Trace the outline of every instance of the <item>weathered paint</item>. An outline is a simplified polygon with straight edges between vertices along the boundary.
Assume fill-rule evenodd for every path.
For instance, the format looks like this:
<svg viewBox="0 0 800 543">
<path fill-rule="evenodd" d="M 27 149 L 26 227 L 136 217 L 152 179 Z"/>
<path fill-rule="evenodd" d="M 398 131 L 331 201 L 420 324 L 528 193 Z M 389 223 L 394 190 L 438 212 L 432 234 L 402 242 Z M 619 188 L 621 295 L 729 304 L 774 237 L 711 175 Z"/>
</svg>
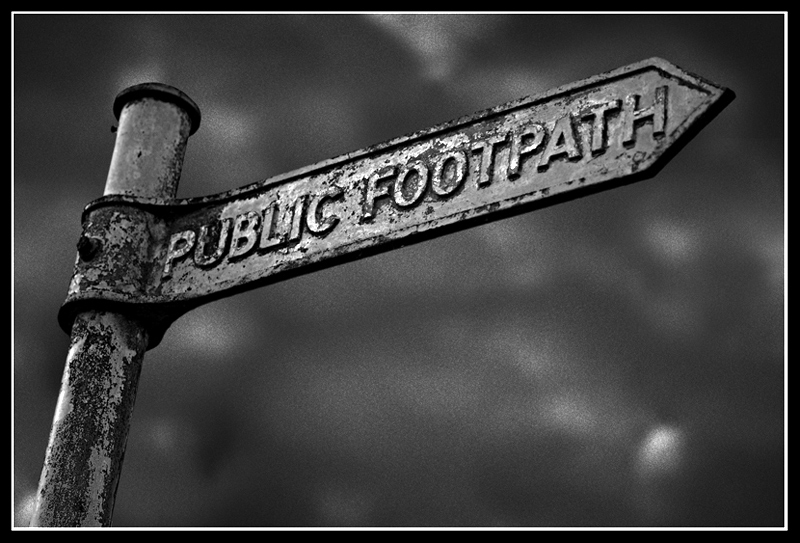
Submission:
<svg viewBox="0 0 800 543">
<path fill-rule="evenodd" d="M 74 311 L 87 303 L 121 304 L 150 322 L 151 347 L 156 344 L 173 318 L 201 303 L 333 264 L 401 246 L 449 232 L 651 176 L 734 97 L 732 92 L 688 73 L 662 59 L 651 59 L 626 67 L 323 162 L 301 170 L 215 196 L 175 201 L 118 196 L 103 198 L 87 206 L 84 218 L 87 236 L 98 237 L 109 250 L 90 261 L 78 261 L 71 290 L 59 317 L 67 330 Z M 118 235 L 115 221 L 142 221 Z M 153 237 L 146 254 L 136 250 L 147 234 Z M 127 239 L 129 232 L 141 232 L 137 239 Z"/>
<path fill-rule="evenodd" d="M 196 104 L 187 96 L 177 89 L 160 84 L 147 83 L 127 88 L 116 97 L 113 109 L 119 120 L 115 147 L 113 152 L 104 195 L 127 195 L 148 198 L 170 199 L 176 195 L 188 137 L 198 129 L 200 121 L 200 111 Z"/>
<path fill-rule="evenodd" d="M 73 326 L 70 348 L 64 371 L 31 526 L 109 526 L 144 353 L 147 343 L 147 335 L 141 324 L 118 314 L 103 312 L 84 312 L 79 315 Z"/>
<path fill-rule="evenodd" d="M 116 305 L 111 311 L 101 299 L 80 306 L 70 317 L 71 341 L 30 526 L 43 527 L 111 526 L 115 498 L 144 354 L 149 344 L 148 329 L 137 316 Z M 177 89 L 158 84 L 144 84 L 129 88 L 119 94 L 113 108 L 120 123 L 104 194 L 159 198 L 166 201 L 175 196 L 188 137 L 197 127 L 200 116 L 196 105 Z M 149 282 L 148 266 L 154 241 L 166 235 L 149 221 L 150 214 L 138 207 L 125 205 L 101 210 L 84 223 L 84 230 L 77 244 L 76 269 L 83 265 L 88 266 L 75 273 L 70 285 L 70 293 L 84 282 L 110 282 L 127 295 L 135 295 Z"/>
</svg>

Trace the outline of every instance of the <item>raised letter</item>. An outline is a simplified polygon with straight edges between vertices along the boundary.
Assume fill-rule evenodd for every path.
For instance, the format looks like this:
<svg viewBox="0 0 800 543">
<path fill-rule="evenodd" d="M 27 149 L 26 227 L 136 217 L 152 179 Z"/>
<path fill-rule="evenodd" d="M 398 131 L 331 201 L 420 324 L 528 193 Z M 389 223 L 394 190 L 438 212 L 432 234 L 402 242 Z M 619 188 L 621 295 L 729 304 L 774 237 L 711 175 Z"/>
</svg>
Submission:
<svg viewBox="0 0 800 543">
<path fill-rule="evenodd" d="M 556 123 L 543 153 L 537 166 L 541 170 L 547 169 L 551 160 L 562 155 L 566 155 L 570 159 L 576 159 L 582 156 L 577 144 L 575 137 L 574 128 L 572 122 L 572 116 L 568 114 L 560 118 Z"/>
<path fill-rule="evenodd" d="M 273 202 L 266 207 L 262 213 L 261 222 L 261 238 L 258 243 L 258 249 L 267 249 L 286 242 L 285 228 L 283 232 L 277 231 L 280 224 L 280 209 L 277 202 Z"/>
<path fill-rule="evenodd" d="M 174 261 L 190 252 L 194 245 L 196 236 L 194 230 L 186 230 L 172 235 L 170 239 L 166 260 L 162 275 L 162 278 L 166 278 L 171 277 L 173 265 Z"/>
<path fill-rule="evenodd" d="M 545 130 L 543 126 L 537 122 L 523 129 L 519 134 L 512 133 L 511 144 L 507 174 L 508 179 L 517 178 L 520 174 L 522 156 L 534 152 L 541 144 L 544 138 Z M 524 142 L 526 138 L 534 138 L 525 145 Z"/>
<path fill-rule="evenodd" d="M 303 210 L 306 196 L 299 196 L 293 206 L 291 228 L 289 234 L 289 241 L 298 241 L 302 235 L 303 215 Z"/>
<path fill-rule="evenodd" d="M 339 199 L 344 195 L 344 190 L 340 187 L 334 186 L 321 195 L 314 196 L 310 201 L 306 215 L 306 223 L 310 231 L 314 234 L 321 235 L 333 229 L 340 220 L 337 215 L 331 214 L 323 219 L 321 211 L 322 206 L 326 201 Z"/>
<path fill-rule="evenodd" d="M 597 105 L 584 114 L 582 118 L 593 117 L 590 148 L 593 155 L 601 154 L 605 150 L 607 142 L 606 133 L 606 127 L 605 116 L 607 112 L 615 110 L 620 107 L 620 100 L 613 100 L 613 101 Z"/>
<path fill-rule="evenodd" d="M 245 256 L 255 248 L 259 236 L 258 228 L 260 224 L 260 215 L 254 211 L 249 211 L 239 215 L 235 218 L 230 250 L 228 256 L 229 260 Z"/>
<path fill-rule="evenodd" d="M 375 216 L 375 201 L 379 198 L 389 196 L 389 188 L 388 184 L 383 184 L 379 187 L 380 182 L 393 176 L 395 172 L 395 167 L 391 166 L 384 170 L 374 172 L 365 182 L 365 189 L 361 220 L 362 222 L 372 220 Z"/>
<path fill-rule="evenodd" d="M 286 225 L 286 217 L 289 211 L 280 209 L 277 202 L 273 202 L 263 211 L 261 235 L 259 245 L 259 249 L 267 249 L 285 243 L 287 230 Z M 278 227 L 283 225 L 283 229 Z"/>
<path fill-rule="evenodd" d="M 479 188 L 491 184 L 494 166 L 494 149 L 495 145 L 502 143 L 507 139 L 507 134 L 502 135 L 487 140 L 475 143 L 472 148 L 473 153 L 479 153 L 482 149 L 481 157 L 479 161 L 477 185 Z"/>
<path fill-rule="evenodd" d="M 624 100 L 622 125 L 623 127 L 623 144 L 629 146 L 635 144 L 635 123 L 651 118 L 653 123 L 653 136 L 665 134 L 666 120 L 667 90 L 669 87 L 663 86 L 656 89 L 653 104 L 646 108 L 638 109 L 640 96 L 635 94 L 627 95 Z"/>
<path fill-rule="evenodd" d="M 445 197 L 454 193 L 461 185 L 464 180 L 467 169 L 467 160 L 466 155 L 463 151 L 457 150 L 441 155 L 438 159 L 434 166 L 432 181 L 432 189 L 434 193 L 441 197 Z M 447 172 L 453 172 L 446 187 L 444 183 Z M 452 163 L 453 167 L 447 167 Z"/>
<path fill-rule="evenodd" d="M 202 225 L 197 241 L 194 256 L 194 260 L 197 265 L 201 267 L 213 266 L 221 260 L 224 255 L 232 222 L 232 218 L 226 218 L 219 221 L 220 227 L 218 231 L 217 245 L 214 251 L 211 255 L 206 255 L 206 248 L 208 241 L 210 227 L 207 225 Z"/>
<path fill-rule="evenodd" d="M 393 198 L 396 204 L 401 207 L 408 207 L 417 203 L 424 193 L 427 186 L 428 178 L 428 168 L 420 162 L 409 165 L 404 165 L 400 170 L 393 186 Z M 410 197 L 406 197 L 403 190 L 406 186 L 406 182 L 412 175 L 412 173 L 416 173 L 417 179 L 414 190 Z"/>
</svg>

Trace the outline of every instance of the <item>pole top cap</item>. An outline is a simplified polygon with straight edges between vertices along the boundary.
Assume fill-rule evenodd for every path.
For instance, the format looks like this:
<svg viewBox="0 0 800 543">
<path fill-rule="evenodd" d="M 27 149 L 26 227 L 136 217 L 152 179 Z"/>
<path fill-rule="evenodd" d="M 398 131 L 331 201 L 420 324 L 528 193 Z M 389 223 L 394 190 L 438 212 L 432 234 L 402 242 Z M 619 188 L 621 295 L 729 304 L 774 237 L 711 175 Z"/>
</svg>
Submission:
<svg viewBox="0 0 800 543">
<path fill-rule="evenodd" d="M 173 103 L 184 109 L 189 115 L 191 122 L 190 135 L 195 133 L 200 125 L 201 115 L 200 110 L 196 103 L 187 95 L 175 87 L 160 83 L 151 82 L 131 86 L 121 91 L 116 97 L 113 104 L 113 112 L 118 121 L 125 104 L 134 100 L 147 97 Z"/>
</svg>

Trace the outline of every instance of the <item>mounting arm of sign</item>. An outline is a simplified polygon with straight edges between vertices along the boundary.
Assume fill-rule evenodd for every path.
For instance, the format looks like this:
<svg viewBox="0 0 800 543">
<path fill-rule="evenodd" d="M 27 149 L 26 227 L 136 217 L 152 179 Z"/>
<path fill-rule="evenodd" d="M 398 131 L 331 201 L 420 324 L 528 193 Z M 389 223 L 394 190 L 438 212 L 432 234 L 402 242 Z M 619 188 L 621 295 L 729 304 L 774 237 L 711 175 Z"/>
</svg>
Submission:
<svg viewBox="0 0 800 543">
<path fill-rule="evenodd" d="M 169 325 L 183 313 L 206 302 L 314 270 L 395 248 L 482 223 L 650 177 L 734 98 L 733 92 L 687 72 L 661 59 L 653 58 L 533 96 L 522 99 L 238 189 L 209 197 L 175 200 L 111 194 L 89 204 L 84 211 L 79 257 L 66 301 L 59 312 L 60 325 L 69 332 L 75 315 L 89 306 L 107 308 L 137 316 L 149 325 L 149 348 L 157 345 Z"/>
</svg>

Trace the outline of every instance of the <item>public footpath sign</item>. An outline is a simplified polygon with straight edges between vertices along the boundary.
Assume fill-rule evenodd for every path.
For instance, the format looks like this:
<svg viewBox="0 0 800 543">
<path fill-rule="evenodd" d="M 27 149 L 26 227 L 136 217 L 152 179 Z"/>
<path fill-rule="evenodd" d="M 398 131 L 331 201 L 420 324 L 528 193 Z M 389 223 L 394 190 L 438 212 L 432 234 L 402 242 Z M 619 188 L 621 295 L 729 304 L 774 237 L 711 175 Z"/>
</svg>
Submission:
<svg viewBox="0 0 800 543">
<path fill-rule="evenodd" d="M 144 325 L 147 349 L 156 346 L 169 326 L 180 315 L 204 303 L 293 276 L 620 185 L 651 177 L 685 144 L 733 99 L 733 92 L 687 72 L 656 57 L 348 154 L 215 196 L 176 200 L 173 192 L 157 193 L 117 187 L 109 178 L 105 196 L 86 206 L 74 275 L 58 318 L 64 330 L 73 333 L 77 316 L 99 310 L 122 314 Z M 195 131 L 201 115 L 194 104 L 175 89 L 159 97 L 183 106 Z M 118 97 L 114 113 L 152 86 Z M 179 174 L 185 139 L 175 168 Z"/>
<path fill-rule="evenodd" d="M 133 231 L 162 234 L 148 243 L 148 255 L 132 254 L 127 246 L 86 261 L 79 260 L 60 319 L 67 331 L 76 308 L 95 301 L 135 306 L 160 326 L 152 341 L 156 342 L 169 322 L 185 311 L 210 300 L 314 270 L 585 194 L 653 176 L 675 152 L 732 99 L 732 92 L 688 73 L 663 60 L 654 58 L 396 139 L 215 196 L 167 202 L 117 196 L 102 198 L 87 206 L 84 217 L 85 236 L 108 248 L 120 245 L 113 238 L 124 222 L 127 238 Z"/>
</svg>

